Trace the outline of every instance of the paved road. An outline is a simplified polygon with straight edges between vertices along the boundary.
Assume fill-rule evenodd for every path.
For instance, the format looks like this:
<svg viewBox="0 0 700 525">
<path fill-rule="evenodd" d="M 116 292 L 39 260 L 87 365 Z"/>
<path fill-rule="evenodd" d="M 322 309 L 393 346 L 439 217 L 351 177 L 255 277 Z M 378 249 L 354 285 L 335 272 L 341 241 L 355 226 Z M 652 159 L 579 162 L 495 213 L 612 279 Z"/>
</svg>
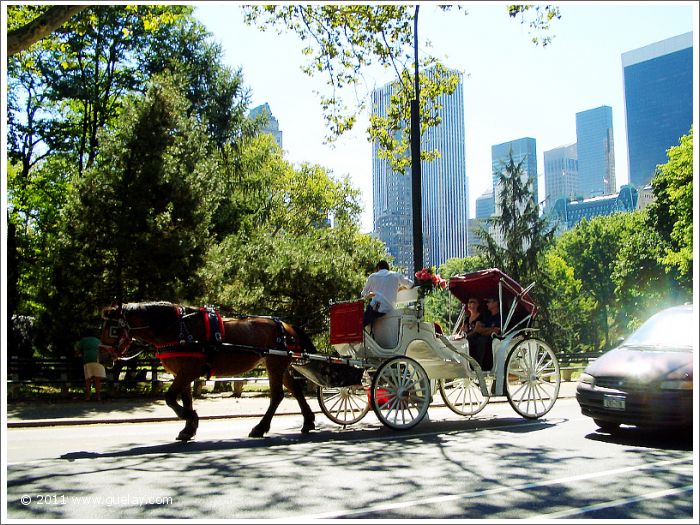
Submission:
<svg viewBox="0 0 700 525">
<path fill-rule="evenodd" d="M 432 518 L 437 519 L 522 518 L 689 519 L 693 517 L 693 451 L 689 437 L 644 435 L 629 431 L 613 436 L 597 432 L 591 420 L 582 416 L 574 399 L 561 399 L 544 419 L 532 421 L 517 417 L 507 403 L 494 404 L 470 421 L 441 408 L 430 408 L 430 419 L 407 432 L 394 432 L 382 426 L 371 413 L 358 425 L 344 430 L 318 415 L 319 430 L 307 436 L 300 435 L 301 417 L 295 414 L 275 417 L 269 437 L 259 440 L 246 438 L 254 418 L 214 419 L 202 422 L 196 441 L 186 444 L 172 442 L 182 423 L 170 421 L 132 424 L 99 424 L 10 429 L 7 433 L 7 510 L 9 518 L 129 519 L 278 519 L 284 522 L 347 518 L 388 519 Z"/>
<path fill-rule="evenodd" d="M 103 402 L 61 401 L 52 403 L 16 402 L 8 404 L 7 420 L 9 428 L 98 423 L 145 422 L 163 420 L 176 421 L 177 417 L 164 401 L 163 396 L 152 398 L 134 398 L 108 399 Z M 207 395 L 193 402 L 201 420 L 237 417 L 262 417 L 269 403 L 269 398 L 263 395 L 234 398 L 229 394 Z M 277 414 L 299 414 L 298 405 L 294 399 L 287 395 L 278 408 Z M 576 382 L 561 382 L 559 399 L 575 398 Z M 306 399 L 314 411 L 320 413 L 318 403 L 314 397 Z M 491 405 L 507 403 L 506 397 L 495 397 L 490 400 Z M 433 404 L 437 406 L 443 402 L 438 393 Z"/>
</svg>

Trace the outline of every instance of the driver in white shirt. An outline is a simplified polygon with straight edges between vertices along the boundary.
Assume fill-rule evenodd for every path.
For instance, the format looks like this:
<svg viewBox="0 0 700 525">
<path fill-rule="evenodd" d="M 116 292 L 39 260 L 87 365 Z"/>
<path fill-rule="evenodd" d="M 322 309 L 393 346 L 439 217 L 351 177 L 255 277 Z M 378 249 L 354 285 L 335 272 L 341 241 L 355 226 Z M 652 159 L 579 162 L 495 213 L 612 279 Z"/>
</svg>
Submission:
<svg viewBox="0 0 700 525">
<path fill-rule="evenodd" d="M 372 297 L 365 310 L 363 320 L 363 326 L 370 324 L 373 320 L 382 316 L 394 310 L 398 291 L 403 288 L 409 288 L 413 287 L 414 283 L 402 274 L 389 270 L 389 265 L 387 261 L 382 260 L 376 265 L 375 272 L 369 276 L 361 293 L 362 297 Z"/>
</svg>

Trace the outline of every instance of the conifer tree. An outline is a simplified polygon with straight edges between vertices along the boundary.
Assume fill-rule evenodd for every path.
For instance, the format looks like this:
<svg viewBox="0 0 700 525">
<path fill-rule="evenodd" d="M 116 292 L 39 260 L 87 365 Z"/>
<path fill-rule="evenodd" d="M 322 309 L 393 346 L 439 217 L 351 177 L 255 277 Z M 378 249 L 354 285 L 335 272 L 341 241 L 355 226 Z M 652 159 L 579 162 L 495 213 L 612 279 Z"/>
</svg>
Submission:
<svg viewBox="0 0 700 525">
<path fill-rule="evenodd" d="M 489 265 L 499 268 L 524 286 L 542 277 L 539 267 L 540 258 L 544 252 L 552 243 L 554 236 L 554 226 L 548 223 L 547 218 L 539 216 L 539 209 L 533 192 L 531 179 L 524 173 L 523 165 L 525 158 L 516 164 L 511 151 L 507 162 L 503 164 L 498 176 L 498 183 L 496 191 L 497 207 L 501 211 L 487 220 L 490 230 L 483 228 L 476 232 L 484 244 L 477 249 Z"/>
</svg>

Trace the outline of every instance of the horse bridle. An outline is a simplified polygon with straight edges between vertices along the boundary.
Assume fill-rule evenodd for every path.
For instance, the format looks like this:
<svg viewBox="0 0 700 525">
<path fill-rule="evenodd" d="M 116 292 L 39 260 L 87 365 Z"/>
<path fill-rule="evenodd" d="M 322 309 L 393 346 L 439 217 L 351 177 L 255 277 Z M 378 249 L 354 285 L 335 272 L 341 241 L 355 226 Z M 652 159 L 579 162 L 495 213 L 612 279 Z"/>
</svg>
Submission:
<svg viewBox="0 0 700 525">
<path fill-rule="evenodd" d="M 101 343 L 99 347 L 107 350 L 116 360 L 123 361 L 128 361 L 135 358 L 143 352 L 143 349 L 129 357 L 123 357 L 124 355 L 134 343 L 134 339 L 131 332 L 135 330 L 140 330 L 149 328 L 149 326 L 132 327 L 125 318 L 122 306 L 121 304 L 117 309 L 119 317 L 116 319 L 107 315 L 103 315 L 103 320 L 118 324 L 122 332 L 116 336 L 117 341 L 116 345 L 108 345 Z"/>
</svg>

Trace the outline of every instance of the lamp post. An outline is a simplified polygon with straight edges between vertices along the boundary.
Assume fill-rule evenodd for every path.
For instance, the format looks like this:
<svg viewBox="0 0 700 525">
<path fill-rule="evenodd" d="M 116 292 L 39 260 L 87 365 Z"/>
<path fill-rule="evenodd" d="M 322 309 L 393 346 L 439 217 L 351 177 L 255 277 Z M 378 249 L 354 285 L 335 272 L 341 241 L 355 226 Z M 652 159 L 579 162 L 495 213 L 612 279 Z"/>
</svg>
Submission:
<svg viewBox="0 0 700 525">
<path fill-rule="evenodd" d="M 423 266 L 422 207 L 421 161 L 420 156 L 420 95 L 418 53 L 418 22 L 419 6 L 416 4 L 414 19 L 414 68 L 415 96 L 411 103 L 410 112 L 411 153 L 412 181 L 412 225 L 414 272 L 420 271 Z"/>
</svg>

